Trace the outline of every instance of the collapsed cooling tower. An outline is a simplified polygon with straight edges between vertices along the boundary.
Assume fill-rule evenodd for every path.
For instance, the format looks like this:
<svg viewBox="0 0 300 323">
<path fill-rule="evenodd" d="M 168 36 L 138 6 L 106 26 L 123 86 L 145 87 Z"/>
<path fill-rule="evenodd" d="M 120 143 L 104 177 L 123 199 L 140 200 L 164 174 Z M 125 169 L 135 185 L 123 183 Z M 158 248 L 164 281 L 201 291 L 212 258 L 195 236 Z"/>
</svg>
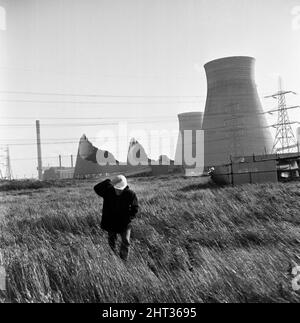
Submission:
<svg viewBox="0 0 300 323">
<path fill-rule="evenodd" d="M 91 175 L 102 174 L 114 172 L 118 171 L 118 167 L 119 163 L 110 152 L 101 150 L 96 147 L 89 141 L 85 135 L 80 138 L 77 157 L 75 166 L 74 175 L 75 178 L 88 176 Z"/>
<path fill-rule="evenodd" d="M 149 160 L 147 155 L 142 145 L 134 138 L 133 137 L 130 141 L 128 150 L 127 159 L 127 164 L 133 166 L 141 166 L 141 165 L 145 166 L 149 165 L 150 160 Z"/>
<path fill-rule="evenodd" d="M 205 167 L 214 166 L 229 163 L 232 157 L 241 156 L 259 155 L 271 153 L 273 140 L 269 129 L 267 123 L 258 94 L 255 82 L 254 73 L 255 59 L 250 57 L 230 57 L 211 61 L 205 65 L 207 80 L 208 91 L 205 112 L 203 122 L 203 127 L 205 134 L 205 142 L 204 146 L 205 160 Z"/>
<path fill-rule="evenodd" d="M 176 152 L 175 157 L 175 165 L 181 165 L 184 171 L 187 176 L 197 176 L 202 175 L 203 171 L 203 136 L 202 129 L 203 113 L 199 112 L 191 112 L 187 113 L 183 113 L 178 115 L 179 125 L 179 134 Z M 189 161 L 190 156 L 197 159 L 197 163 L 192 165 Z"/>
<path fill-rule="evenodd" d="M 132 175 L 147 174 L 151 173 L 150 162 L 143 147 L 134 139 L 131 140 L 128 151 L 127 162 L 121 162 L 115 159 L 114 155 L 108 151 L 99 149 L 90 142 L 84 134 L 80 139 L 74 174 L 74 178 L 86 177 L 91 175 L 121 173 L 128 175 Z"/>
</svg>

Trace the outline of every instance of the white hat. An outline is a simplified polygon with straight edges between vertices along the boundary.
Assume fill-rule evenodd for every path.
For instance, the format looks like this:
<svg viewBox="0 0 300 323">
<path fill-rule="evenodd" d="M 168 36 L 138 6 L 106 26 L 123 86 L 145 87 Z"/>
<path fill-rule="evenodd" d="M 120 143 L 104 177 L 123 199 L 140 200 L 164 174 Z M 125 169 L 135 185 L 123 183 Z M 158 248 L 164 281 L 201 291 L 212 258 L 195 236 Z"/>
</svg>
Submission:
<svg viewBox="0 0 300 323">
<path fill-rule="evenodd" d="M 114 188 L 120 190 L 124 190 L 127 186 L 127 180 L 125 176 L 123 175 L 120 175 L 116 176 L 113 180 L 113 184 Z"/>
</svg>

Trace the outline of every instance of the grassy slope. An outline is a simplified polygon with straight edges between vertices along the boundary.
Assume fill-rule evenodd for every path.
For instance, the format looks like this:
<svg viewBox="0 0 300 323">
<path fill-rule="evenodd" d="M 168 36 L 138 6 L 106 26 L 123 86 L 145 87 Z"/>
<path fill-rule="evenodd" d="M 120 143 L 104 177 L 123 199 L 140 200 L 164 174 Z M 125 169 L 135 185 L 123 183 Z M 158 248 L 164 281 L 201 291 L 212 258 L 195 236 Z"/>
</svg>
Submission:
<svg viewBox="0 0 300 323">
<path fill-rule="evenodd" d="M 171 179 L 132 179 L 130 183 L 140 199 L 141 211 L 134 225 L 130 261 L 125 264 L 111 252 L 107 244 L 106 235 L 100 228 L 100 213 L 102 201 L 92 191 L 93 182 L 76 183 L 71 186 L 8 191 L 0 193 L 0 222 L 1 230 L 0 241 L 8 275 L 7 298 L 1 301 L 38 302 L 238 302 L 300 301 L 299 295 L 292 291 L 289 267 L 293 260 L 297 262 L 300 246 L 300 184 L 245 186 L 230 188 L 217 188 L 199 184 L 199 179 L 186 179 L 178 177 Z"/>
</svg>

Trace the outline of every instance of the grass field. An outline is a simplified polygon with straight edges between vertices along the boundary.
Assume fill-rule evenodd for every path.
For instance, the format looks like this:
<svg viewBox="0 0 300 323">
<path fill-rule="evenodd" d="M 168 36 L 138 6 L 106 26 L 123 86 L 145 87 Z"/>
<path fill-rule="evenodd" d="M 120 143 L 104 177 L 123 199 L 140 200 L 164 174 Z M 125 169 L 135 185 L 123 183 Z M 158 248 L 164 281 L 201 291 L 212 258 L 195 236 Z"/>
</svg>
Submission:
<svg viewBox="0 0 300 323">
<path fill-rule="evenodd" d="M 94 194 L 92 181 L 37 184 L 29 182 L 23 183 L 3 184 L 0 188 L 0 244 L 7 273 L 7 291 L 0 300 L 4 302 L 300 302 L 300 295 L 292 290 L 290 268 L 296 263 L 300 264 L 300 183 L 252 185 L 222 188 L 207 184 L 201 184 L 200 179 L 186 179 L 182 177 L 162 178 L 138 178 L 129 180 L 131 188 L 135 190 L 139 198 L 141 210 L 133 225 L 132 246 L 129 262 L 125 263 L 110 251 L 106 239 L 106 234 L 100 228 L 102 200 Z"/>
</svg>

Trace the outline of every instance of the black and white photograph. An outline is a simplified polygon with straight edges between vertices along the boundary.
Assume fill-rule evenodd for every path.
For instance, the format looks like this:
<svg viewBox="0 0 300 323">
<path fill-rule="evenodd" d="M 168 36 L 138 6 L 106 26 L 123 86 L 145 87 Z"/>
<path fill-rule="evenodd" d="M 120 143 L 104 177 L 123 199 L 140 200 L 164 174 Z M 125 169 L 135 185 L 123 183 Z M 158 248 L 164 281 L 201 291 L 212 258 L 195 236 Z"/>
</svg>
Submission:
<svg viewBox="0 0 300 323">
<path fill-rule="evenodd" d="M 0 0 L 0 303 L 53 303 L 94 304 L 90 311 L 74 307 L 73 316 L 82 315 L 86 321 L 123 320 L 190 319 L 201 321 L 201 309 L 208 303 L 300 303 L 300 0 Z"/>
</svg>

